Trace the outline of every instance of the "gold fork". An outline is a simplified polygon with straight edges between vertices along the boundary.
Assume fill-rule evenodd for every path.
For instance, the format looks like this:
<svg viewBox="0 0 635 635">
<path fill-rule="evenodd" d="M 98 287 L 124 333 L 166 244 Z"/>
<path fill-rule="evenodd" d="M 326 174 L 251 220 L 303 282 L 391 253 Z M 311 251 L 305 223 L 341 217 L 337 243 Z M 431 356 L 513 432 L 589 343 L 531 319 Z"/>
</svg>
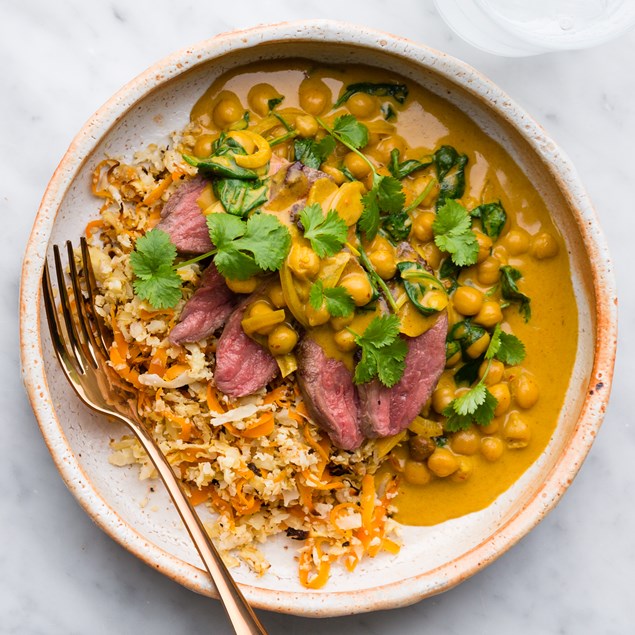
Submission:
<svg viewBox="0 0 635 635">
<path fill-rule="evenodd" d="M 81 275 L 77 268 L 71 241 L 66 241 L 66 247 L 71 287 L 68 287 L 58 244 L 53 246 L 54 264 L 62 320 L 55 307 L 53 287 L 47 260 L 45 264 L 42 283 L 45 309 L 54 349 L 67 379 L 79 397 L 88 407 L 110 418 L 123 422 L 137 437 L 163 481 L 212 579 L 235 632 L 240 635 L 267 634 L 242 594 L 222 560 L 163 453 L 138 416 L 134 389 L 121 380 L 109 365 L 108 350 L 112 340 L 94 307 L 96 284 L 86 240 L 81 238 Z"/>
</svg>

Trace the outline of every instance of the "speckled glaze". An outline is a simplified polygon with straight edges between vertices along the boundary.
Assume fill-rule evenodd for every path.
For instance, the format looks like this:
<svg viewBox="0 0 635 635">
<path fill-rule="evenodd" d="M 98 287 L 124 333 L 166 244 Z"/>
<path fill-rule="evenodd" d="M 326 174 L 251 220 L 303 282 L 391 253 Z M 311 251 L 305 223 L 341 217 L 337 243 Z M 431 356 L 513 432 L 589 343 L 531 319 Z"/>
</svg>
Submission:
<svg viewBox="0 0 635 635">
<path fill-rule="evenodd" d="M 616 345 L 617 301 L 609 256 L 595 213 L 572 165 L 541 128 L 497 87 L 464 63 L 412 42 L 361 27 L 323 20 L 260 27 L 217 37 L 170 56 L 125 86 L 87 122 L 70 146 L 50 182 L 37 215 L 24 260 L 21 291 L 21 345 L 24 382 L 47 445 L 67 486 L 95 522 L 114 539 L 148 564 L 195 591 L 213 596 L 215 592 L 166 495 L 155 483 L 139 482 L 136 469 L 115 468 L 107 463 L 108 439 L 118 437 L 123 431 L 89 413 L 74 397 L 59 371 L 41 315 L 40 279 L 49 244 L 79 237 L 87 221 L 97 215 L 98 204 L 89 194 L 89 173 L 105 152 L 127 155 L 144 144 L 165 141 L 168 133 L 183 126 L 192 103 L 213 78 L 227 69 L 261 59 L 303 57 L 331 63 L 361 62 L 397 71 L 457 104 L 493 137 L 501 142 L 530 176 L 553 211 L 555 221 L 564 236 L 570 256 L 580 322 L 577 359 L 557 431 L 544 454 L 517 483 L 486 510 L 430 528 L 403 528 L 404 547 L 398 556 L 383 555 L 362 564 L 352 576 L 336 568 L 326 589 L 312 592 L 299 586 L 292 546 L 284 539 L 272 541 L 266 551 L 273 567 L 260 579 L 242 567 L 235 572 L 247 598 L 258 608 L 311 616 L 329 616 L 400 607 L 451 588 L 493 561 L 526 534 L 553 508 L 573 479 L 591 445 L 602 420 L 608 400 Z"/>
</svg>

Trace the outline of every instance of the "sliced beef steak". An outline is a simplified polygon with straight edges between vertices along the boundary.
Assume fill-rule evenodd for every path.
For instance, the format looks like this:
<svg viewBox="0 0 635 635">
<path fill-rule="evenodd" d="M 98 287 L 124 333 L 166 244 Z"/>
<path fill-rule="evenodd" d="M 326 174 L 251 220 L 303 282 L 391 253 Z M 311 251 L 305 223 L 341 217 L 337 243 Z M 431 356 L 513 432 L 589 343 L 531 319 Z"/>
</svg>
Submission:
<svg viewBox="0 0 635 635">
<path fill-rule="evenodd" d="M 313 340 L 306 338 L 297 347 L 298 365 L 297 380 L 310 415 L 327 433 L 335 445 L 345 450 L 353 450 L 360 446 L 364 438 L 359 427 L 359 402 L 357 392 L 352 380 L 352 374 L 341 361 L 327 357 L 323 349 Z"/>
<path fill-rule="evenodd" d="M 227 286 L 223 277 L 212 262 L 203 274 L 199 286 L 185 305 L 181 314 L 179 323 L 172 329 L 169 335 L 169 340 L 174 344 L 180 344 L 190 342 L 196 342 L 209 336 L 222 326 L 234 309 L 238 300 L 236 295 Z"/>
<path fill-rule="evenodd" d="M 244 332 L 241 324 L 246 308 L 254 300 L 253 296 L 249 296 L 232 313 L 229 318 L 217 345 L 216 356 L 215 383 L 219 390 L 228 395 L 235 397 L 241 397 L 252 394 L 265 386 L 274 378 L 278 371 L 278 366 L 272 355 Z"/>
<path fill-rule="evenodd" d="M 438 318 L 434 326 L 420 336 L 413 338 L 407 338 L 408 352 L 405 359 L 405 371 L 399 382 L 391 388 L 385 387 L 376 380 L 358 386 L 360 401 L 360 424 L 365 437 L 382 437 L 396 434 L 404 429 L 412 422 L 431 395 L 445 366 L 445 346 L 448 324 L 447 312 L 443 312 Z"/>
<path fill-rule="evenodd" d="M 179 252 L 201 254 L 213 249 L 204 215 L 197 202 L 208 181 L 200 176 L 184 182 L 175 190 L 166 203 L 161 214 L 162 218 L 156 227 L 167 233 Z"/>
</svg>

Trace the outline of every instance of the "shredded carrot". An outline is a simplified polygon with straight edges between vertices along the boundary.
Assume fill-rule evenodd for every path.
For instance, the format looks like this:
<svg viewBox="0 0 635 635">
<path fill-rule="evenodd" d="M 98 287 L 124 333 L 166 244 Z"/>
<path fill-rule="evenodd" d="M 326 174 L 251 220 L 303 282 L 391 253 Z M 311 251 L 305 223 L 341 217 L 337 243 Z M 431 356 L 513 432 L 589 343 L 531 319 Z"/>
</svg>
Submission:
<svg viewBox="0 0 635 635">
<path fill-rule="evenodd" d="M 245 438 L 255 438 L 270 435 L 273 431 L 275 426 L 274 413 L 269 411 L 264 413 L 259 417 L 254 426 L 241 431 L 241 435 Z"/>
<path fill-rule="evenodd" d="M 286 399 L 286 388 L 283 384 L 267 394 L 262 402 L 266 404 L 274 403 L 277 405 L 281 406 Z"/>
<path fill-rule="evenodd" d="M 158 200 L 163 194 L 167 189 L 172 182 L 172 175 L 169 175 L 162 180 L 160 182 L 152 191 L 147 194 L 143 200 L 143 204 L 150 205 Z"/>
<path fill-rule="evenodd" d="M 318 589 L 323 587 L 327 581 L 330 573 L 330 559 L 322 552 L 320 540 L 316 540 L 313 545 L 311 541 L 307 541 L 307 549 L 300 554 L 299 563 L 299 575 L 301 584 L 307 588 L 314 589 Z M 314 557 L 314 551 L 319 563 L 316 564 Z"/>
<path fill-rule="evenodd" d="M 188 420 L 184 418 L 174 414 L 169 411 L 165 411 L 164 415 L 167 419 L 180 426 L 181 426 L 181 431 L 178 438 L 186 442 L 191 439 L 194 428 L 193 424 Z"/>
<path fill-rule="evenodd" d="M 105 189 L 99 189 L 104 178 L 102 172 L 107 165 L 107 169 L 105 178 L 109 181 L 109 179 L 113 169 L 119 165 L 118 161 L 111 159 L 105 159 L 98 164 L 93 172 L 92 179 L 91 190 L 94 195 L 103 198 L 110 198 L 111 194 Z"/>
<path fill-rule="evenodd" d="M 395 542 L 385 537 L 382 542 L 382 549 L 394 555 L 398 554 L 400 552 L 401 546 Z"/>
<path fill-rule="evenodd" d="M 192 505 L 196 506 L 210 499 L 210 486 L 205 486 L 199 489 L 190 488 L 190 493 L 189 500 Z"/>
<path fill-rule="evenodd" d="M 176 364 L 166 369 L 163 378 L 166 381 L 170 381 L 174 379 L 183 373 L 189 370 L 191 368 L 187 365 L 183 364 Z"/>
<path fill-rule="evenodd" d="M 86 226 L 85 231 L 86 239 L 90 239 L 93 233 L 98 229 L 106 225 L 102 219 L 98 219 L 89 222 Z"/>
<path fill-rule="evenodd" d="M 148 368 L 148 373 L 157 375 L 162 378 L 166 370 L 167 356 L 167 349 L 163 348 L 158 348 L 153 356 L 150 361 Z"/>
<path fill-rule="evenodd" d="M 321 445 L 314 439 L 309 430 L 308 424 L 303 427 L 303 433 L 308 444 L 317 452 L 320 457 L 326 461 L 329 459 L 329 455 Z"/>
<path fill-rule="evenodd" d="M 341 529 L 338 524 L 339 519 L 349 516 L 348 511 L 351 510 L 355 513 L 359 512 L 359 508 L 353 503 L 348 502 L 346 503 L 341 503 L 333 507 L 330 513 L 330 518 L 331 522 L 336 528 Z M 342 530 L 347 533 L 351 530 Z"/>
<path fill-rule="evenodd" d="M 224 413 L 225 410 L 220 403 L 216 394 L 216 393 L 211 384 L 208 384 L 206 394 L 206 399 L 209 410 L 218 413 Z"/>
</svg>

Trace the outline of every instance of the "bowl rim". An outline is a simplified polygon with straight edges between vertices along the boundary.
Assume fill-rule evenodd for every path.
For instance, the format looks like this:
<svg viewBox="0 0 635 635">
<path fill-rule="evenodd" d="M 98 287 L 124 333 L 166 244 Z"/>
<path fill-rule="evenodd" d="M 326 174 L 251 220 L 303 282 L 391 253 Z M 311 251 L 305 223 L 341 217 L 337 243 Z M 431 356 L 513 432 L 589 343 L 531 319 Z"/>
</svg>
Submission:
<svg viewBox="0 0 635 635">
<path fill-rule="evenodd" d="M 308 41 L 341 44 L 381 51 L 427 68 L 479 99 L 488 101 L 493 110 L 519 133 L 545 165 L 570 205 L 588 251 L 597 316 L 593 366 L 581 411 L 566 448 L 531 499 L 488 538 L 464 554 L 433 569 L 405 579 L 358 591 L 280 591 L 253 585 L 240 585 L 249 601 L 256 607 L 286 613 L 323 617 L 401 607 L 452 588 L 497 558 L 530 531 L 556 504 L 571 483 L 590 448 L 603 419 L 609 397 L 617 340 L 617 301 L 612 264 L 598 218 L 570 160 L 537 123 L 501 89 L 475 69 L 460 60 L 411 40 L 358 25 L 331 20 L 297 20 L 223 33 L 168 55 L 122 87 L 84 123 L 59 163 L 43 195 L 27 245 L 23 262 L 20 293 L 20 343 L 23 381 L 46 444 L 67 487 L 96 524 L 122 546 L 155 569 L 198 593 L 218 597 L 205 572 L 156 546 L 119 517 L 94 488 L 71 450 L 55 411 L 47 383 L 40 330 L 40 281 L 52 226 L 61 203 L 78 170 L 94 146 L 117 121 L 140 100 L 180 74 L 231 51 L 273 42 Z"/>
</svg>

